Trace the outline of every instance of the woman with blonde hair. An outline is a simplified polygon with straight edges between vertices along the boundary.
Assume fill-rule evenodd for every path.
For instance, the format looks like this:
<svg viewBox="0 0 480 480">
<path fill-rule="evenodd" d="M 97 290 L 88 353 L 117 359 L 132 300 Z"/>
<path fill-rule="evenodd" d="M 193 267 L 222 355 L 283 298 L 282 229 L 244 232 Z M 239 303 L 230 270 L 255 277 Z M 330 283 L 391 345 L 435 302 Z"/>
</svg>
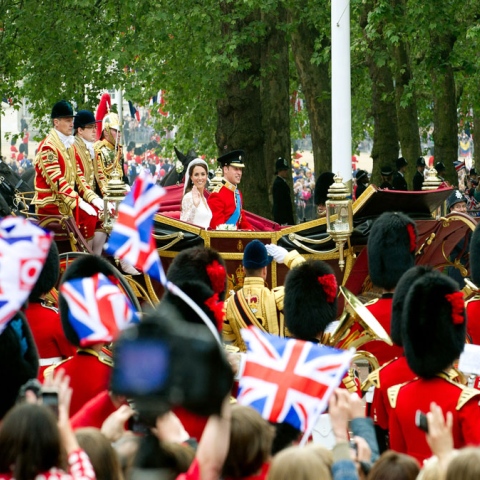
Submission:
<svg viewBox="0 0 480 480">
<path fill-rule="evenodd" d="M 180 220 L 197 225 L 204 228 L 208 228 L 212 217 L 212 213 L 207 203 L 205 196 L 205 190 L 208 180 L 208 166 L 206 162 L 200 158 L 196 158 L 188 164 L 187 171 L 185 175 L 184 192 L 182 200 Z"/>
<path fill-rule="evenodd" d="M 272 461 L 268 477 L 268 480 L 289 480 L 293 479 L 298 480 L 332 480 L 331 468 L 333 461 L 332 453 L 320 445 L 310 444 L 304 447 L 292 446 L 278 453 Z"/>
</svg>

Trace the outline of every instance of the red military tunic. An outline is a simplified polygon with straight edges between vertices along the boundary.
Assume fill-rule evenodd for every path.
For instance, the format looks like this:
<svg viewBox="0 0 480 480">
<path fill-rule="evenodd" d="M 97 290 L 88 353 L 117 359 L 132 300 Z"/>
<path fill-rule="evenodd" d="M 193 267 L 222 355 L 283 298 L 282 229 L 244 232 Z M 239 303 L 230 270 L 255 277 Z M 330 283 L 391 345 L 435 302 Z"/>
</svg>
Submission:
<svg viewBox="0 0 480 480">
<path fill-rule="evenodd" d="M 43 373 L 48 366 L 61 362 L 64 359 L 69 357 L 75 354 L 76 349 L 65 337 L 57 307 L 50 306 L 45 303 L 36 303 L 30 302 L 24 312 L 31 330 L 39 355 L 39 361 L 40 365 L 38 378 L 42 382 L 44 378 Z"/>
<path fill-rule="evenodd" d="M 70 410 L 70 417 L 76 414 L 85 404 L 99 393 L 108 389 L 110 381 L 113 364 L 112 360 L 103 353 L 99 354 L 93 350 L 88 348 L 79 348 L 76 354 L 63 362 L 55 366 L 55 370 L 64 370 L 66 375 L 70 376 L 70 387 L 73 389 Z"/>
<path fill-rule="evenodd" d="M 215 229 L 219 225 L 225 224 L 232 215 L 236 209 L 235 192 L 237 187 L 224 179 L 221 185 L 216 187 L 210 194 L 208 198 L 208 204 L 212 212 L 212 218 L 210 224 L 210 229 Z M 248 221 L 245 217 L 243 209 L 241 209 L 239 220 L 236 222 L 237 229 L 244 230 L 254 230 L 253 226 Z M 243 198 L 240 192 L 241 206 L 243 206 Z"/>
<path fill-rule="evenodd" d="M 449 411 L 453 413 L 453 430 L 454 448 L 458 449 L 470 445 L 480 445 L 480 391 L 466 387 L 452 381 L 444 373 L 430 379 L 420 378 L 404 384 L 391 387 L 388 392 L 391 408 L 389 423 L 391 449 L 414 457 L 421 463 L 432 455 L 430 448 L 427 443 L 425 433 L 415 425 L 415 416 L 417 409 L 427 413 L 430 409 L 430 403 L 435 402 L 440 406 L 445 414 Z"/>
<path fill-rule="evenodd" d="M 390 405 L 388 397 L 388 389 L 393 386 L 413 380 L 417 376 L 409 367 L 404 355 L 386 364 L 370 374 L 368 378 L 371 383 L 375 386 L 374 394 L 370 412 L 373 419 L 374 423 L 384 430 L 387 430 L 389 426 L 389 421 Z"/>
<path fill-rule="evenodd" d="M 373 301 L 365 305 L 366 307 L 378 321 L 389 335 L 391 331 L 391 315 L 393 295 L 392 293 L 382 295 L 382 298 Z M 360 350 L 364 350 L 373 354 L 377 359 L 380 366 L 393 359 L 399 357 L 403 354 L 403 349 L 397 345 L 391 346 L 382 341 L 370 341 L 358 348 Z"/>
<path fill-rule="evenodd" d="M 45 139 L 40 143 L 37 155 L 34 160 L 35 176 L 35 194 L 32 202 L 36 207 L 36 212 L 40 215 L 70 215 L 79 219 L 78 226 L 83 236 L 87 239 L 91 238 L 94 234 L 97 217 L 88 214 L 76 206 L 81 197 L 89 204 L 97 196 L 86 183 L 82 173 L 76 163 L 74 150 L 73 146 L 67 149 L 60 139 L 55 129 L 52 129 Z"/>
<path fill-rule="evenodd" d="M 471 339 L 472 343 L 476 345 L 480 345 L 480 297 L 474 297 L 474 298 L 466 302 L 467 329 L 467 333 Z"/>
<path fill-rule="evenodd" d="M 113 402 L 108 390 L 104 390 L 86 403 L 71 419 L 72 428 L 75 429 L 86 427 L 92 427 L 100 429 L 103 423 L 108 417 L 111 414 L 117 410 L 118 408 Z"/>
</svg>

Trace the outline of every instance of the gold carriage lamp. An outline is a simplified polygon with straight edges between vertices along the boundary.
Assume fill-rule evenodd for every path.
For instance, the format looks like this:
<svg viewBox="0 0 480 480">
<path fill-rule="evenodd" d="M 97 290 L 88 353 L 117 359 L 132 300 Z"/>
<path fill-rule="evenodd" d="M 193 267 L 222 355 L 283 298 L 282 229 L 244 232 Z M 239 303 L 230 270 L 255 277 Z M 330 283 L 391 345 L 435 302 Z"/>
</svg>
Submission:
<svg viewBox="0 0 480 480">
<path fill-rule="evenodd" d="M 349 197 L 349 191 L 343 182 L 343 178 L 338 174 L 334 178 L 334 182 L 330 187 L 327 195 L 328 199 L 325 203 L 326 209 L 326 215 L 327 233 L 331 236 L 337 247 L 339 252 L 339 266 L 342 271 L 345 265 L 344 254 L 344 245 L 351 235 L 353 231 L 353 220 L 352 201 Z"/>
<path fill-rule="evenodd" d="M 107 234 L 110 234 L 113 228 L 118 212 L 119 205 L 123 200 L 127 192 L 127 189 L 121 175 L 120 171 L 115 167 L 112 172 L 109 180 L 107 184 L 106 192 L 103 198 L 104 202 L 104 217 L 103 226 Z M 114 211 L 110 212 L 109 206 L 114 205 Z"/>
</svg>

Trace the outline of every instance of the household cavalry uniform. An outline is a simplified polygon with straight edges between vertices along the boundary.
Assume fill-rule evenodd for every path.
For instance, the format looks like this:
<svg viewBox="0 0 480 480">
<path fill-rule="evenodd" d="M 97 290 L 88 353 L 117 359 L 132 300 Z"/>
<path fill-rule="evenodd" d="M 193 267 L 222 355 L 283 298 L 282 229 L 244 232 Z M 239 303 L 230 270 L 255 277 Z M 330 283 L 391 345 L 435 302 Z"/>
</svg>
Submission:
<svg viewBox="0 0 480 480">
<path fill-rule="evenodd" d="M 272 290 L 266 287 L 262 277 L 246 277 L 242 288 L 230 296 L 226 302 L 226 317 L 223 328 L 223 337 L 226 342 L 239 348 L 241 352 L 246 352 L 246 346 L 239 331 L 252 325 L 265 332 L 283 337 L 289 335 L 285 328 L 283 311 L 284 287 L 280 286 Z M 284 263 L 289 269 L 306 261 L 297 251 L 293 250 L 287 254 Z"/>
<path fill-rule="evenodd" d="M 125 174 L 124 169 L 123 146 L 119 144 L 115 145 L 105 138 L 102 138 L 94 144 L 95 159 L 94 162 L 94 174 L 97 185 L 97 193 L 103 197 L 106 193 L 107 185 L 116 166 L 119 172 L 120 176 L 124 183 L 128 184 L 128 180 Z M 112 129 L 120 131 L 120 125 L 118 115 L 114 113 L 109 113 L 104 117 L 102 125 L 102 137 Z"/>
</svg>

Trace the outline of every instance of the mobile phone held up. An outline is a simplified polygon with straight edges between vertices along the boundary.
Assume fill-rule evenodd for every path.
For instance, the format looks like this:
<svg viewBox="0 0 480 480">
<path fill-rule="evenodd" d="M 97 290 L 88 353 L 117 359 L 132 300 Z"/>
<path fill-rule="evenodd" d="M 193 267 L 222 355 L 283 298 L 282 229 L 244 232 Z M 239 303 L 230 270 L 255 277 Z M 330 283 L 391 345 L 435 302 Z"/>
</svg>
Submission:
<svg viewBox="0 0 480 480">
<path fill-rule="evenodd" d="M 42 387 L 41 396 L 42 400 L 42 404 L 51 409 L 55 416 L 58 418 L 58 390 L 55 388 L 46 387 Z"/>
<path fill-rule="evenodd" d="M 428 423 L 427 419 L 426 414 L 421 411 L 422 410 L 418 410 L 416 411 L 415 420 L 415 425 L 426 433 L 428 433 Z"/>
</svg>

